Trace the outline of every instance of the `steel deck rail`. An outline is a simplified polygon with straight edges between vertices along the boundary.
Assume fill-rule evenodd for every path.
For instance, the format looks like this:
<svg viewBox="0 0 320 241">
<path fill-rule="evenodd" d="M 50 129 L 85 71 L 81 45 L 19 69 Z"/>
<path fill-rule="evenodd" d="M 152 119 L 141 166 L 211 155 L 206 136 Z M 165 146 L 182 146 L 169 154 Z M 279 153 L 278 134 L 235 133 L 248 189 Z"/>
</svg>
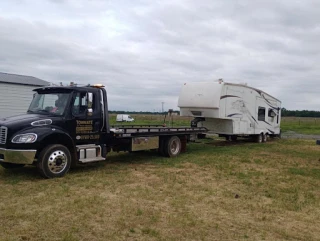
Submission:
<svg viewBox="0 0 320 241">
<path fill-rule="evenodd" d="M 123 128 L 111 130 L 112 131 L 118 136 L 121 137 L 133 136 L 150 135 L 166 135 L 168 134 L 173 135 L 178 134 L 176 135 L 183 134 L 189 134 L 203 132 L 208 132 L 208 129 L 203 127 L 156 127 L 148 128 L 150 127 L 145 127 L 135 128 L 132 127 L 128 128 Z"/>
</svg>

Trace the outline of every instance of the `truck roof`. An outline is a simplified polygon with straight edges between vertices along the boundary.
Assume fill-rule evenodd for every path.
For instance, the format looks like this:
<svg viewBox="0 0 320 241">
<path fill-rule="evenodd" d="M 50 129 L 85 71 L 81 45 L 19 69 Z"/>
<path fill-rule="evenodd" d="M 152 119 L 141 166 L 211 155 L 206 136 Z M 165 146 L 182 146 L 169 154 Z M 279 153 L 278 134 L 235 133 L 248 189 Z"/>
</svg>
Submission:
<svg viewBox="0 0 320 241">
<path fill-rule="evenodd" d="M 70 92 L 75 90 L 80 91 L 90 91 L 98 89 L 97 87 L 91 86 L 58 86 L 44 86 L 46 87 L 42 87 L 34 89 L 33 91 L 66 91 L 70 91 Z"/>
</svg>

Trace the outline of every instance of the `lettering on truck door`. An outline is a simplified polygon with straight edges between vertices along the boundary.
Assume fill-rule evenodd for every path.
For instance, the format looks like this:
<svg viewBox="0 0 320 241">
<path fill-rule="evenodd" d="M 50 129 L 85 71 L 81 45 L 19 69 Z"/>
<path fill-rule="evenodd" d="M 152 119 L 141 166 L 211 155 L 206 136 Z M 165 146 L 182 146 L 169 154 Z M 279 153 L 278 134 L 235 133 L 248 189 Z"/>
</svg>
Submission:
<svg viewBox="0 0 320 241">
<path fill-rule="evenodd" d="M 75 134 L 74 138 L 76 145 L 83 144 L 91 144 L 99 141 L 100 137 L 101 127 L 102 123 L 101 122 L 101 113 L 99 103 L 96 96 L 93 94 L 92 106 L 88 106 L 88 92 L 77 92 L 75 96 L 73 105 L 72 106 L 72 114 L 74 118 L 74 123 L 73 128 L 75 128 Z"/>
</svg>

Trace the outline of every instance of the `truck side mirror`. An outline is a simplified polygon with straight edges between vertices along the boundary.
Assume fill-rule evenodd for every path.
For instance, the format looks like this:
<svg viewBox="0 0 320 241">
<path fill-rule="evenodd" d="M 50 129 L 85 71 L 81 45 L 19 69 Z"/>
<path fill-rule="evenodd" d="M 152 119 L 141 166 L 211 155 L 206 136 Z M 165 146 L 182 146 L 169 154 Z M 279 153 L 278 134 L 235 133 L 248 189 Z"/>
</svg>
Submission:
<svg viewBox="0 0 320 241">
<path fill-rule="evenodd" d="M 89 116 L 92 116 L 93 110 L 92 108 L 93 104 L 93 93 L 89 92 L 87 94 L 87 109 L 88 107 L 87 111 L 87 115 Z"/>
</svg>

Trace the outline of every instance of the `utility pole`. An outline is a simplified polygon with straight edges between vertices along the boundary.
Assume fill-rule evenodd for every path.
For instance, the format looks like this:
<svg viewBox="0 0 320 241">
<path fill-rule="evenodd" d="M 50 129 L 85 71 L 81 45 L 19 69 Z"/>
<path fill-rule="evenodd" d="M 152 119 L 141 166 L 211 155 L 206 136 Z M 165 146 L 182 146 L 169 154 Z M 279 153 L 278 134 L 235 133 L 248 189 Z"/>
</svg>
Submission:
<svg viewBox="0 0 320 241">
<path fill-rule="evenodd" d="M 162 114 L 164 111 L 164 103 L 166 102 L 161 102 L 162 104 Z"/>
</svg>

